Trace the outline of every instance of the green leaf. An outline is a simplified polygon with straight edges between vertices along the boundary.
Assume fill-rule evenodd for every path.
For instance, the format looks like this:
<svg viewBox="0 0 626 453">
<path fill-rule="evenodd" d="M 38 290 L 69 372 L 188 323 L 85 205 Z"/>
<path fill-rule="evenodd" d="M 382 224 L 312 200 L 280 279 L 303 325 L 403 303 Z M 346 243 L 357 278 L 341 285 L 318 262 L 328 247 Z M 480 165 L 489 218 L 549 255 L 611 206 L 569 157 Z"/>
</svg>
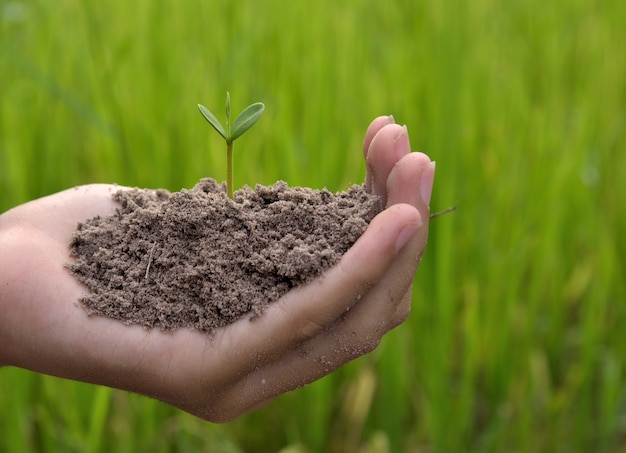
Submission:
<svg viewBox="0 0 626 453">
<path fill-rule="evenodd" d="M 229 139 L 232 142 L 239 137 L 255 124 L 265 109 L 264 103 L 258 102 L 249 106 L 242 112 L 239 115 L 234 121 Z"/>
<path fill-rule="evenodd" d="M 228 141 L 227 134 L 224 128 L 217 118 L 204 106 L 198 103 L 198 108 L 203 116 L 211 125 L 224 139 Z"/>
</svg>

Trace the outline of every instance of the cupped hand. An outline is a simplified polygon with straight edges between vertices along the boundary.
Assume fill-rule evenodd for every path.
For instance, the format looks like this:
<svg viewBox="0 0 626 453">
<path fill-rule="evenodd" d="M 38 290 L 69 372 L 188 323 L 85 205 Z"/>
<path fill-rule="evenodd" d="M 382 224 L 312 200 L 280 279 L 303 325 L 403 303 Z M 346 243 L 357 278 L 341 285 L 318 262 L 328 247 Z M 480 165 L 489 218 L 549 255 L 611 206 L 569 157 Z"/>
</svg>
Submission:
<svg viewBox="0 0 626 453">
<path fill-rule="evenodd" d="M 410 310 L 412 281 L 427 241 L 429 202 L 434 174 L 434 163 L 423 153 L 411 153 L 407 129 L 395 124 L 390 117 L 379 117 L 370 124 L 365 137 L 364 152 L 367 164 L 366 187 L 380 196 L 386 207 L 372 222 L 361 237 L 337 264 L 311 283 L 293 290 L 269 306 L 263 315 L 253 320 L 242 319 L 209 335 L 188 328 L 169 333 L 131 326 L 103 317 L 89 317 L 77 302 L 86 290 L 64 267 L 69 261 L 69 243 L 78 223 L 92 217 L 111 215 L 117 207 L 110 196 L 121 187 L 110 185 L 91 185 L 74 188 L 16 207 L 0 216 L 0 364 L 20 367 L 47 374 L 136 392 L 158 399 L 209 421 L 224 422 L 263 406 L 277 396 L 318 379 L 351 360 L 373 350 L 384 334 L 404 321 Z"/>
</svg>

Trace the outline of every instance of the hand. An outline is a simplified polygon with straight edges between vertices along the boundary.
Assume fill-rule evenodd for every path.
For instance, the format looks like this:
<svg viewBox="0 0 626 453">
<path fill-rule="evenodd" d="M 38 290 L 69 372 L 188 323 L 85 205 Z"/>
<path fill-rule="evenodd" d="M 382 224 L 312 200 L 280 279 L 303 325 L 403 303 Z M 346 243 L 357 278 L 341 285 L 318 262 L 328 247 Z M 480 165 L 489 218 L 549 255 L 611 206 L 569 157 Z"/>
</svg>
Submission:
<svg viewBox="0 0 626 453">
<path fill-rule="evenodd" d="M 85 290 L 63 266 L 70 261 L 68 245 L 77 223 L 97 215 L 108 216 L 117 208 L 110 195 L 121 187 L 109 185 L 91 185 L 74 188 L 17 207 L 0 216 L 0 363 L 66 378 L 104 385 L 148 395 L 210 421 L 223 422 L 263 406 L 278 395 L 318 379 L 349 361 L 374 349 L 384 334 L 405 320 L 410 310 L 412 281 L 427 240 L 428 206 L 435 167 L 424 153 L 411 153 L 406 129 L 394 124 L 386 117 L 379 117 L 371 124 L 366 134 L 364 148 L 367 165 L 367 188 L 383 197 L 387 208 L 375 218 L 362 236 L 337 264 L 313 282 L 293 290 L 269 306 L 263 315 L 253 320 L 243 319 L 216 331 L 212 336 L 190 329 L 181 329 L 172 334 L 124 324 L 104 317 L 88 317 L 78 301 Z"/>
</svg>

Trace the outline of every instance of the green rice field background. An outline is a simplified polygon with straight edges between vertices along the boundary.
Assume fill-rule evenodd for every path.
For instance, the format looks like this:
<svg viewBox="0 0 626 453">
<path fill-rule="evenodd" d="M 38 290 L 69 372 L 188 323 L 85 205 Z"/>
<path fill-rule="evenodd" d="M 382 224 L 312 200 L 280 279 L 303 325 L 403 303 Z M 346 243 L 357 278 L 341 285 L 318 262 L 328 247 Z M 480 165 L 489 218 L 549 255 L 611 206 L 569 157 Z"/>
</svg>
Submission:
<svg viewBox="0 0 626 453">
<path fill-rule="evenodd" d="M 619 0 L 473 0 L 318 1 L 314 2 L 252 1 L 0 0 L 0 210 L 79 184 L 102 182 L 175 190 L 193 186 L 200 177 L 226 178 L 223 145 L 197 111 L 198 102 L 221 114 L 228 89 L 234 113 L 256 100 L 266 103 L 264 117 L 235 145 L 235 185 L 271 184 L 279 178 L 295 185 L 342 190 L 363 180 L 362 139 L 370 120 L 389 113 L 408 126 L 414 150 L 427 152 L 438 164 L 432 207 L 436 211 L 458 203 L 458 211 L 432 221 L 429 244 L 416 277 L 412 313 L 373 353 L 306 387 L 282 396 L 265 409 L 223 425 L 212 425 L 148 398 L 9 368 L 0 369 L 0 452 L 374 452 L 626 452 L 626 4 Z"/>
</svg>

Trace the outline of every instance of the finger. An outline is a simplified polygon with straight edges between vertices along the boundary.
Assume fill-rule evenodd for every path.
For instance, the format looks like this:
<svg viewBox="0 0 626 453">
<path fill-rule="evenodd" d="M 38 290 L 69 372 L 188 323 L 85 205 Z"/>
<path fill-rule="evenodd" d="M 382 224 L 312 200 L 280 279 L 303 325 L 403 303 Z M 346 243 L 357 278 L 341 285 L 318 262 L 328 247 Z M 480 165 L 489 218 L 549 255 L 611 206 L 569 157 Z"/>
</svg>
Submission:
<svg viewBox="0 0 626 453">
<path fill-rule="evenodd" d="M 415 152 L 406 155 L 396 163 L 389 173 L 386 183 L 386 191 L 388 195 L 387 207 L 397 203 L 407 203 L 419 209 L 425 220 L 429 214 L 428 210 L 434 177 L 435 165 L 426 154 Z"/>
<path fill-rule="evenodd" d="M 370 147 L 372 141 L 378 132 L 385 126 L 389 124 L 394 124 L 395 122 L 394 118 L 390 115 L 391 116 L 381 116 L 372 121 L 366 132 L 363 145 L 363 151 L 365 159 L 367 160 Z M 367 171 L 366 174 L 365 186 L 367 191 L 372 194 L 372 175 L 370 171 Z"/>
<path fill-rule="evenodd" d="M 424 235 L 419 236 L 415 239 L 423 243 L 417 244 L 419 256 L 426 246 L 429 217 L 429 204 L 432 187 L 434 181 L 435 163 L 430 161 L 429 157 L 422 153 L 410 153 L 399 160 L 390 173 L 387 181 L 388 197 L 388 204 L 392 205 L 396 203 L 407 203 L 417 208 L 425 222 Z M 400 319 L 407 316 L 410 311 L 411 300 L 410 296 L 412 287 L 406 292 L 410 295 L 398 306 L 396 317 Z"/>
<path fill-rule="evenodd" d="M 371 142 L 374 137 L 385 125 L 390 124 L 394 124 L 395 121 L 392 115 L 387 116 L 380 116 L 373 120 L 368 127 L 364 138 L 363 149 L 364 157 L 367 158 L 367 156 Z"/>
<path fill-rule="evenodd" d="M 253 369 L 265 365 L 295 346 L 313 337 L 326 328 L 347 311 L 373 286 L 380 280 L 393 260 L 398 254 L 403 242 L 407 241 L 422 222 L 417 210 L 407 205 L 396 205 L 391 209 L 387 209 L 373 219 L 366 231 L 342 258 L 340 262 L 314 281 L 291 291 L 268 307 L 267 311 L 251 324 L 246 320 L 237 322 L 217 333 L 214 343 L 217 351 L 225 347 L 237 352 L 236 357 L 228 357 L 218 369 L 222 370 L 225 376 L 245 375 Z"/>
<path fill-rule="evenodd" d="M 375 136 L 371 141 L 366 160 L 367 173 L 366 180 L 366 187 L 373 193 L 381 196 L 383 205 L 386 206 L 386 181 L 391 170 L 398 160 L 410 152 L 410 144 L 408 134 L 406 127 L 394 124 L 390 124 L 383 127 Z"/>
</svg>

